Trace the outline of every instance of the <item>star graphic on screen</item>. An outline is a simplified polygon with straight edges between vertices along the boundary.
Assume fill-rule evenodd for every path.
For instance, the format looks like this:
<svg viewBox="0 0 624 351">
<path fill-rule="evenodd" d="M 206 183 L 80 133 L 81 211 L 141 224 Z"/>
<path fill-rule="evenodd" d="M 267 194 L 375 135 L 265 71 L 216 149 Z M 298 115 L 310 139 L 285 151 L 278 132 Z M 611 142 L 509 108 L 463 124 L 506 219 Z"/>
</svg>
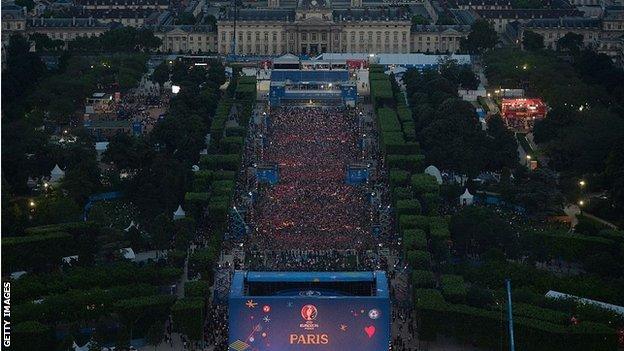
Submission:
<svg viewBox="0 0 624 351">
<path fill-rule="evenodd" d="M 347 325 L 343 324 L 340 325 L 340 330 L 344 332 L 348 331 L 347 330 Z"/>
<path fill-rule="evenodd" d="M 257 303 L 252 300 L 248 300 L 245 305 L 249 308 L 254 308 L 259 304 Z"/>
<path fill-rule="evenodd" d="M 293 307 L 293 302 L 288 302 L 287 305 L 289 307 Z"/>
<path fill-rule="evenodd" d="M 267 316 L 266 315 L 263 319 L 263 321 L 267 323 L 270 322 L 270 318 Z"/>
</svg>

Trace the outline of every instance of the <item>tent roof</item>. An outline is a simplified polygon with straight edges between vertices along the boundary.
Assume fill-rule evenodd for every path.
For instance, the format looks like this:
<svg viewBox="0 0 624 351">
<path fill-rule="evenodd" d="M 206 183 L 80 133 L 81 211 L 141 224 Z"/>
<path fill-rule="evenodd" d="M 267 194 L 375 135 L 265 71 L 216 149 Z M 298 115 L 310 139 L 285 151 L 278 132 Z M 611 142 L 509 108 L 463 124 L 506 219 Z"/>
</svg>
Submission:
<svg viewBox="0 0 624 351">
<path fill-rule="evenodd" d="M 125 259 L 135 260 L 136 256 L 132 248 L 129 247 L 125 248 L 119 249 Z"/>
<path fill-rule="evenodd" d="M 51 174 L 55 174 L 64 175 L 65 173 L 58 165 L 57 163 L 51 172 Z"/>
<path fill-rule="evenodd" d="M 473 195 L 469 193 L 468 189 L 466 188 L 464 193 L 459 197 L 462 198 L 473 198 Z"/>
<path fill-rule="evenodd" d="M 174 215 L 179 216 L 183 216 L 185 215 L 185 211 L 182 208 L 180 204 L 179 207 L 177 209 L 174 213 Z"/>
</svg>

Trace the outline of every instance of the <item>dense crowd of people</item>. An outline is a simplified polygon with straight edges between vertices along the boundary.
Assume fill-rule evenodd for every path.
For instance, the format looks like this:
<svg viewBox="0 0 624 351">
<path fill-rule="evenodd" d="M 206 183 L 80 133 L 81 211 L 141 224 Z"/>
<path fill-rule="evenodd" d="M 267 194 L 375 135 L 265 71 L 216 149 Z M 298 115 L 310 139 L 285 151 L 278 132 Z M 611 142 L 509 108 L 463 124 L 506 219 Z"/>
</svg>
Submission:
<svg viewBox="0 0 624 351">
<path fill-rule="evenodd" d="M 307 250 L 335 248 L 363 248 L 370 244 L 370 213 L 362 189 L 345 184 L 346 166 L 357 159 L 357 117 L 339 108 L 284 107 L 272 111 L 268 145 L 264 149 L 263 162 L 276 162 L 279 166 L 279 183 L 269 188 L 259 198 L 252 212 L 251 220 L 255 229 L 253 244 L 257 249 L 290 249 L 294 248 Z"/>
<path fill-rule="evenodd" d="M 245 269 L 260 271 L 356 271 L 387 270 L 387 258 L 377 255 L 366 255 L 361 252 L 353 250 L 314 250 L 308 251 L 298 250 L 278 251 L 267 250 L 248 252 L 245 257 L 246 261 Z"/>
</svg>

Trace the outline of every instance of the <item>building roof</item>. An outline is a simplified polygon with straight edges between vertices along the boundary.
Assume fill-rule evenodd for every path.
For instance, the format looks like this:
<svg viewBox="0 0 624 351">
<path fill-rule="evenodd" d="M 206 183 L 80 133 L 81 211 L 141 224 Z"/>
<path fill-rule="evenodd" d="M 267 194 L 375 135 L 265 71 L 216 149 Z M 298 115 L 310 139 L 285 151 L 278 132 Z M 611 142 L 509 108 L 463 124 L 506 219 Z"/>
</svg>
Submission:
<svg viewBox="0 0 624 351">
<path fill-rule="evenodd" d="M 67 28 L 69 27 L 84 28 L 88 27 L 93 28 L 100 28 L 105 29 L 110 28 L 111 24 L 105 24 L 91 18 L 45 18 L 41 17 L 39 18 L 32 18 L 26 23 L 28 27 L 35 28 Z"/>
<path fill-rule="evenodd" d="M 569 17 L 578 17 L 583 16 L 581 12 L 575 9 L 505 9 L 503 10 L 472 10 L 480 17 L 486 19 L 494 19 L 498 18 L 513 19 L 552 18 Z"/>
<path fill-rule="evenodd" d="M 460 33 L 468 33 L 472 27 L 468 25 L 413 25 L 411 28 L 411 32 L 414 33 L 428 32 L 433 33 L 441 33 L 447 31 L 456 31 Z"/>
<path fill-rule="evenodd" d="M 333 11 L 333 17 L 335 21 L 411 21 L 411 14 L 407 11 L 401 8 L 370 9 L 366 8 L 358 8 L 356 9 L 339 9 Z"/>
<path fill-rule="evenodd" d="M 457 6 L 511 6 L 511 1 L 509 0 L 454 0 L 454 1 Z"/>
<path fill-rule="evenodd" d="M 237 19 L 239 21 L 286 21 L 290 22 L 295 20 L 295 11 L 286 9 L 239 9 Z M 221 15 L 220 19 L 229 20 L 234 20 L 234 12 L 232 8 L 228 8 L 225 14 Z"/>
<path fill-rule="evenodd" d="M 543 29 L 554 28 L 587 29 L 601 29 L 601 22 L 599 19 L 576 17 L 569 17 L 567 18 L 554 18 L 534 19 L 529 21 L 522 26 L 525 28 L 531 28 L 536 29 L 541 28 Z"/>
<path fill-rule="evenodd" d="M 1 13 L 2 19 L 21 19 L 25 18 L 25 8 L 23 8 L 17 5 L 10 3 L 6 4 L 2 4 L 1 9 Z"/>
<path fill-rule="evenodd" d="M 154 5 L 163 6 L 169 6 L 169 0 L 75 0 L 75 4 L 81 6 L 139 6 L 156 6 Z"/>
<path fill-rule="evenodd" d="M 455 17 L 457 23 L 463 25 L 472 25 L 475 21 L 476 20 L 475 15 L 472 11 L 468 10 L 454 9 L 450 9 L 451 14 Z"/>
<path fill-rule="evenodd" d="M 321 8 L 327 9 L 331 8 L 331 5 L 330 0 L 298 0 L 298 5 L 296 6 L 300 9 L 323 9 Z"/>
<path fill-rule="evenodd" d="M 215 32 L 215 28 L 210 25 L 164 25 L 160 26 L 150 26 L 149 28 L 155 32 L 166 33 L 176 30 L 180 30 L 189 33 L 204 33 Z"/>
<path fill-rule="evenodd" d="M 78 9 L 73 13 L 77 17 L 90 17 L 104 19 L 113 19 L 142 18 L 144 19 L 150 17 L 150 15 L 157 10 L 141 8 L 137 9 L 121 9 L 99 8 L 97 9 Z"/>
</svg>

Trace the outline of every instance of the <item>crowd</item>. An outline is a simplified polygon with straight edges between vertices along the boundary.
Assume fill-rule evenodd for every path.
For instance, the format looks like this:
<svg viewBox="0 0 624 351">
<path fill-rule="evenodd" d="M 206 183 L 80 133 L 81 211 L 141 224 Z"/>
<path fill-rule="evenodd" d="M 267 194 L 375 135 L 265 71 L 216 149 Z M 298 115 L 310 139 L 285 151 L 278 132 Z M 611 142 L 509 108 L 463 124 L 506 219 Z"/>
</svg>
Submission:
<svg viewBox="0 0 624 351">
<path fill-rule="evenodd" d="M 371 214 L 362 189 L 345 184 L 345 171 L 347 165 L 357 159 L 357 117 L 339 108 L 286 107 L 271 111 L 271 128 L 269 132 L 269 142 L 263 153 L 263 162 L 276 162 L 279 166 L 279 183 L 262 193 L 250 217 L 254 228 L 252 248 L 284 250 L 295 248 L 306 250 L 325 249 L 366 248 L 371 242 L 370 225 Z"/>
<path fill-rule="evenodd" d="M 213 345 L 215 350 L 228 350 L 228 330 L 227 317 L 228 315 L 226 306 L 218 305 L 214 305 L 209 305 L 207 310 L 206 317 L 207 317 L 204 326 L 204 340 L 207 345 Z"/>
<path fill-rule="evenodd" d="M 157 122 L 159 117 L 166 109 L 169 104 L 170 97 L 169 94 L 155 95 L 141 90 L 137 90 L 125 96 L 118 105 L 117 110 L 117 118 L 120 120 L 124 120 L 131 119 L 135 122 L 139 122 L 141 125 L 144 133 L 151 131 Z"/>
<path fill-rule="evenodd" d="M 386 270 L 387 266 L 387 262 L 386 258 L 375 254 L 367 255 L 361 253 L 354 250 L 312 250 L 308 251 L 298 250 L 278 251 L 266 250 L 248 252 L 245 257 L 246 261 L 245 268 L 249 270 L 266 271 L 357 271 Z"/>
</svg>

